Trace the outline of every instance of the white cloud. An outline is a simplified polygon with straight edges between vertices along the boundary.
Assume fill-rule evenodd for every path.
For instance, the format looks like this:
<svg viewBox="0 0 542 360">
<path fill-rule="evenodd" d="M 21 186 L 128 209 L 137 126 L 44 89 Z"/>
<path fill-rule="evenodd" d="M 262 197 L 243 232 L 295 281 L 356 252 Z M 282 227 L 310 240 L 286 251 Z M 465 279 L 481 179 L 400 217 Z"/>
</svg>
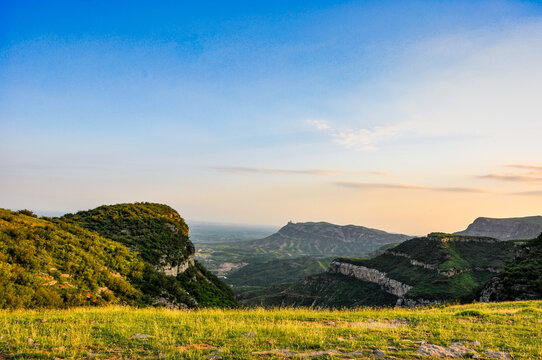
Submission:
<svg viewBox="0 0 542 360">
<path fill-rule="evenodd" d="M 401 67 L 387 71 L 386 75 L 360 84 L 359 89 L 349 94 L 342 94 L 340 99 L 329 100 L 335 105 L 335 113 L 326 109 L 329 115 L 324 128 L 331 140 L 345 147 L 362 151 L 384 149 L 392 139 L 394 152 L 401 148 L 401 144 L 409 143 L 413 145 L 408 149 L 422 155 L 431 167 L 438 166 L 438 155 L 480 163 L 487 161 L 490 153 L 493 162 L 536 161 L 540 156 L 539 138 L 542 131 L 542 108 L 540 101 L 542 90 L 542 19 L 533 19 L 530 23 L 510 24 L 499 29 L 489 29 L 455 34 L 449 37 L 435 38 L 411 47 L 403 56 Z M 425 151 L 426 143 L 420 142 L 420 138 L 434 139 L 446 137 L 454 141 L 434 141 L 430 152 Z"/>
<path fill-rule="evenodd" d="M 427 129 L 423 123 L 414 121 L 383 125 L 372 128 L 350 129 L 339 129 L 332 127 L 326 120 L 307 120 L 306 122 L 318 130 L 328 132 L 333 138 L 335 142 L 345 147 L 363 151 L 368 151 L 375 150 L 377 144 L 391 138 L 404 136 L 410 134 L 421 134 L 425 133 Z"/>
<path fill-rule="evenodd" d="M 331 130 L 331 128 L 327 121 L 319 119 L 307 119 L 306 122 L 318 130 L 322 131 L 327 130 Z"/>
</svg>

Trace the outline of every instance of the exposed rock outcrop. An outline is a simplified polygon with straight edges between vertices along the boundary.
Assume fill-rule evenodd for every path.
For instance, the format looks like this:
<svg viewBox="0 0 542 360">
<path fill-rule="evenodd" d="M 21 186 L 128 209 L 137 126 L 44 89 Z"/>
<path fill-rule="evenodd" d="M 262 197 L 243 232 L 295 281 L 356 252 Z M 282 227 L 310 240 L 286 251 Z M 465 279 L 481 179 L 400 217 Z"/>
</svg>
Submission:
<svg viewBox="0 0 542 360">
<path fill-rule="evenodd" d="M 358 279 L 364 281 L 380 285 L 382 289 L 391 294 L 401 298 L 413 287 L 390 278 L 384 273 L 377 270 L 358 265 L 350 264 L 337 261 L 332 261 L 328 270 L 329 273 L 340 274 Z"/>
<path fill-rule="evenodd" d="M 176 276 L 186 271 L 189 267 L 193 267 L 195 264 L 194 255 L 190 254 L 188 258 L 180 264 L 174 266 L 164 260 L 164 261 L 161 265 L 156 268 L 160 271 L 161 271 L 167 275 L 172 276 Z"/>
</svg>

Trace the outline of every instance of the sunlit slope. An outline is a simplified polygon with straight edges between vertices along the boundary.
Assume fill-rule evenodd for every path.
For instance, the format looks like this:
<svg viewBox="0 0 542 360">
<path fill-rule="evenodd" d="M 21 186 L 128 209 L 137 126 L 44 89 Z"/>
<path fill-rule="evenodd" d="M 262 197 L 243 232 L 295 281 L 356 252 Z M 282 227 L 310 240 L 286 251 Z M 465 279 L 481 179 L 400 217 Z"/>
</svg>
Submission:
<svg viewBox="0 0 542 360">
<path fill-rule="evenodd" d="M 123 245 L 73 224 L 51 219 L 38 219 L 28 212 L 19 213 L 0 208 L 0 308 L 37 307 L 62 307 L 86 305 L 101 305 L 109 303 L 119 303 L 136 304 L 141 303 L 143 293 L 134 285 L 141 277 L 145 264 Z"/>
<path fill-rule="evenodd" d="M 502 359 L 511 358 L 517 359 L 542 359 L 542 303 L 538 301 L 521 302 L 482 304 L 416 309 L 394 308 L 377 309 L 367 308 L 337 311 L 299 309 L 245 310 L 223 310 L 209 309 L 190 311 L 127 308 L 119 307 L 73 309 L 68 311 L 32 311 L 0 312 L 0 356 L 23 358 L 89 358 L 156 359 L 275 359 L 280 358 L 373 359 L 382 354 L 391 359 L 417 359 L 430 358 L 419 355 L 420 351 L 430 346 L 442 351 L 458 342 L 469 349 L 463 357 L 493 358 L 497 352 Z"/>
</svg>

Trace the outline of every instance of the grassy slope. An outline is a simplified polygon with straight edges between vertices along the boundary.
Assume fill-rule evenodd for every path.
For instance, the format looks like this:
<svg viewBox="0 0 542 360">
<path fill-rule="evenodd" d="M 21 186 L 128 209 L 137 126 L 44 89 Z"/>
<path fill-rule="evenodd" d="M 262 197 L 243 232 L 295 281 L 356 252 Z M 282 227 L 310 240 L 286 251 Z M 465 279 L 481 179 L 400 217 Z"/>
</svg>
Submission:
<svg viewBox="0 0 542 360">
<path fill-rule="evenodd" d="M 237 305 L 231 289 L 197 262 L 183 273 L 175 277 L 166 275 L 155 268 L 159 260 L 166 256 L 166 261 L 173 265 L 179 264 L 193 254 L 193 246 L 188 238 L 188 228 L 181 217 L 172 209 L 165 205 L 145 203 L 106 206 L 57 219 L 42 218 L 38 219 L 29 212 L 25 214 L 0 209 L 0 308 L 35 307 L 62 307 L 79 305 L 115 303 L 149 305 L 164 299 L 175 305 L 231 307 Z M 130 250 L 137 250 L 138 255 Z"/>
<path fill-rule="evenodd" d="M 511 352 L 515 359 L 542 359 L 542 302 L 527 302 L 480 304 L 421 309 L 360 309 L 337 311 L 321 311 L 303 309 L 247 310 L 218 310 L 180 311 L 115 307 L 101 308 L 80 308 L 67 311 L 30 311 L 0 312 L 0 357 L 16 354 L 20 358 L 86 357 L 139 359 L 146 358 L 187 359 L 204 359 L 216 353 L 224 359 L 272 359 L 280 356 L 251 354 L 256 351 L 288 348 L 294 352 L 306 352 L 322 350 L 361 351 L 362 358 L 374 358 L 373 350 L 378 349 L 395 359 L 419 359 L 413 352 L 419 347 L 414 341 L 424 340 L 432 344 L 447 346 L 454 342 L 480 341 L 480 347 L 475 349 L 480 353 L 490 350 Z M 134 334 L 147 334 L 153 336 L 146 339 L 132 339 Z M 28 344 L 27 338 L 32 338 L 35 344 Z M 346 356 L 321 357 L 339 359 Z M 253 331 L 253 336 L 242 336 Z"/>
<path fill-rule="evenodd" d="M 267 262 L 250 264 L 228 275 L 225 282 L 231 285 L 238 301 L 243 304 L 250 305 L 259 304 L 259 299 L 269 295 L 273 296 L 287 287 L 305 277 L 317 274 L 326 271 L 333 258 L 321 259 L 306 257 L 300 257 L 302 258 L 275 260 Z"/>
<path fill-rule="evenodd" d="M 93 304 L 122 303 L 136 304 L 140 302 L 142 294 L 132 285 L 141 275 L 144 264 L 123 245 L 73 224 L 66 223 L 59 220 L 39 219 L 0 208 L 0 308 L 37 307 L 62 307 Z"/>
</svg>

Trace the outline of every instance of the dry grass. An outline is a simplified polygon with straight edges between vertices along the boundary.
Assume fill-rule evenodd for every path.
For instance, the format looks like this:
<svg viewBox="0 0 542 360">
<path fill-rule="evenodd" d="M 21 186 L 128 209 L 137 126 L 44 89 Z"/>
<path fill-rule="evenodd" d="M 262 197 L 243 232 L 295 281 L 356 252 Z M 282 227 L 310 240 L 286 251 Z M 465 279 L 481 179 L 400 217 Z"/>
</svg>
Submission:
<svg viewBox="0 0 542 360">
<path fill-rule="evenodd" d="M 176 311 L 163 309 L 141 309 L 122 307 L 92 308 L 78 308 L 69 310 L 25 311 L 0 311 L 0 356 L 29 359 L 48 358 L 83 358 L 116 359 L 143 358 L 202 359 L 215 355 L 225 359 L 259 359 L 309 357 L 328 359 L 357 358 L 374 358 L 373 350 L 383 351 L 390 358 L 403 359 L 418 358 L 413 354 L 421 341 L 447 346 L 454 342 L 480 341 L 479 353 L 489 350 L 510 352 L 516 359 L 542 359 L 542 301 L 489 304 L 477 304 L 419 309 L 386 308 L 382 309 L 365 308 L 345 310 L 277 309 L 271 310 L 257 309 Z M 147 334 L 151 337 L 141 339 L 133 338 L 137 334 Z"/>
</svg>

